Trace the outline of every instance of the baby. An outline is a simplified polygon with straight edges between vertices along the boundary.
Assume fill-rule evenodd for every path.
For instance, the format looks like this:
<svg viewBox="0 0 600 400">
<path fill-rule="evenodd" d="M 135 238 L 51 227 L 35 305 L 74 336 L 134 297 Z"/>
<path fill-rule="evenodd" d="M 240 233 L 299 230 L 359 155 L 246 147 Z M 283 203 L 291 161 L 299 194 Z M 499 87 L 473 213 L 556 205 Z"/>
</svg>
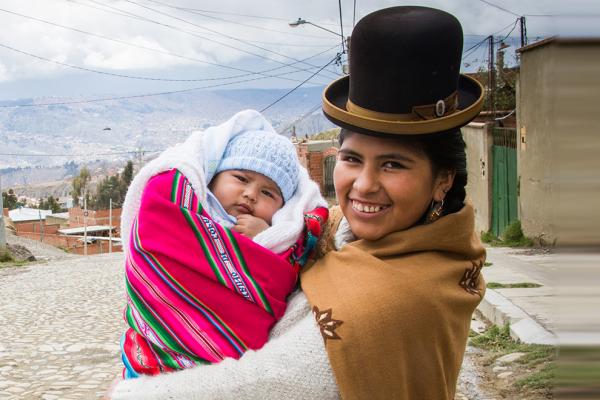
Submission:
<svg viewBox="0 0 600 400">
<path fill-rule="evenodd" d="M 209 211 L 218 222 L 248 237 L 252 238 L 269 227 L 273 216 L 295 192 L 297 186 L 299 163 L 294 146 L 287 138 L 274 134 L 268 134 L 263 131 L 241 133 L 228 143 L 221 160 L 209 185 Z"/>
<path fill-rule="evenodd" d="M 163 155 L 155 162 L 153 173 L 146 181 L 137 177 L 125 202 L 126 212 L 133 215 L 130 227 L 124 218 L 124 234 L 131 233 L 125 241 L 127 306 L 123 316 L 129 326 L 121 341 L 124 377 L 129 378 L 144 374 L 151 375 L 219 361 L 227 357 L 239 358 L 245 351 L 263 346 L 273 325 L 284 314 L 287 296 L 295 288 L 299 271 L 316 242 L 327 216 L 326 204 L 314 183 L 300 165 L 293 145 L 288 139 L 276 134 L 259 113 L 248 111 L 234 116 L 236 124 L 222 124 L 220 136 L 206 136 L 217 132 L 205 132 L 201 139 L 188 138 L 190 149 L 196 143 L 204 143 L 198 150 L 205 155 L 214 152 L 219 140 L 228 139 L 215 168 L 205 167 L 211 163 L 186 158 L 185 144 L 173 163 L 182 167 L 166 169 Z M 209 181 L 201 196 L 191 182 L 192 176 L 196 182 Z M 279 210 L 286 216 L 274 224 L 274 216 Z M 134 194 L 137 187 L 143 187 L 141 197 Z M 288 237 L 286 229 L 292 231 L 291 242 Z M 256 129 L 257 118 L 263 127 Z M 239 132 L 230 132 L 233 125 Z M 243 129 L 246 122 L 251 129 Z M 149 174 L 142 170 L 139 175 Z M 140 201 L 136 210 L 133 205 Z"/>
</svg>

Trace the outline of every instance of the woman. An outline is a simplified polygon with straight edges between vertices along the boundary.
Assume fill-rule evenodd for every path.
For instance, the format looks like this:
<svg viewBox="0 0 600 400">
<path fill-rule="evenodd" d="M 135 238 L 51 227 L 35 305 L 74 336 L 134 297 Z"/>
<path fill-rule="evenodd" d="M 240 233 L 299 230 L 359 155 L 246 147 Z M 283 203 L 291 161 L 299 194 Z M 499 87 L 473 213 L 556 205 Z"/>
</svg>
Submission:
<svg viewBox="0 0 600 400">
<path fill-rule="evenodd" d="M 465 203 L 466 160 L 460 128 L 476 116 L 482 107 L 482 87 L 475 81 L 459 74 L 462 45 L 462 27 L 452 15 L 425 7 L 395 7 L 371 13 L 357 24 L 351 37 L 350 76 L 341 78 L 325 88 L 322 110 L 330 120 L 342 127 L 341 146 L 334 176 L 339 207 L 333 207 L 317 261 L 301 275 L 302 291 L 292 295 L 286 314 L 262 349 L 246 353 L 242 358 L 150 379 L 127 381 L 116 386 L 113 398 L 246 398 L 453 399 L 469 329 L 471 315 L 484 293 L 484 283 L 479 274 L 486 254 L 475 234 L 473 207 Z"/>
</svg>

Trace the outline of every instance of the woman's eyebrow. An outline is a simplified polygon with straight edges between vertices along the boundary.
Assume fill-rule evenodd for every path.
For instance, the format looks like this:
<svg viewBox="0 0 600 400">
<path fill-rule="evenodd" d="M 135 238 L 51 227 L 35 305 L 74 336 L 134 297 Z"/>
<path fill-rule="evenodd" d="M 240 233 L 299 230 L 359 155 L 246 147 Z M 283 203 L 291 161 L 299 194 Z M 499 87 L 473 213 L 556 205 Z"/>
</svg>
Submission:
<svg viewBox="0 0 600 400">
<path fill-rule="evenodd" d="M 363 157 L 358 152 L 348 149 L 342 149 L 338 150 L 338 153 L 342 153 L 346 155 L 354 156 L 359 157 Z"/>
<path fill-rule="evenodd" d="M 376 159 L 388 159 L 401 160 L 405 162 L 408 162 L 413 163 L 414 159 L 412 158 L 399 153 L 391 153 L 387 154 L 378 155 Z"/>
</svg>

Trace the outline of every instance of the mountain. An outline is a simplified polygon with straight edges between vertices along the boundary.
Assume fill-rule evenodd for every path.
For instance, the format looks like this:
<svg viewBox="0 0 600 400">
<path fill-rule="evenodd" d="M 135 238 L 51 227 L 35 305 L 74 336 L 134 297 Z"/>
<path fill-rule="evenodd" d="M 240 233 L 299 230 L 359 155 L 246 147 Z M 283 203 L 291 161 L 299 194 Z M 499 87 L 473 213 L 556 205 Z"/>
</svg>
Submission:
<svg viewBox="0 0 600 400">
<path fill-rule="evenodd" d="M 144 151 L 145 158 L 185 139 L 192 131 L 205 129 L 210 126 L 221 123 L 240 110 L 251 108 L 260 110 L 286 94 L 289 89 L 240 89 L 236 90 L 203 91 L 94 102 L 85 102 L 85 98 L 45 98 L 23 99 L 0 102 L 0 170 L 4 187 L 67 179 L 78 173 L 79 166 L 92 163 L 124 164 L 125 160 L 136 157 L 138 151 Z M 296 134 L 300 137 L 314 134 L 334 126 L 320 112 L 322 87 L 299 88 L 264 112 L 276 130 L 287 130 L 281 133 L 290 136 L 292 123 L 296 128 Z M 71 103 L 40 106 L 36 105 L 49 103 Z"/>
</svg>

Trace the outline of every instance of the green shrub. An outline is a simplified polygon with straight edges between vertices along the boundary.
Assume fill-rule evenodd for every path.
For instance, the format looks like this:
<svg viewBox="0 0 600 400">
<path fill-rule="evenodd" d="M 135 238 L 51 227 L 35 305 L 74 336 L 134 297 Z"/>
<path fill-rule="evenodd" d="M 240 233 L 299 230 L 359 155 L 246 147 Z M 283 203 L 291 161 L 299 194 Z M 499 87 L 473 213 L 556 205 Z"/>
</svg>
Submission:
<svg viewBox="0 0 600 400">
<path fill-rule="evenodd" d="M 482 242 L 485 243 L 491 244 L 500 240 L 491 232 L 489 231 L 487 232 L 481 232 L 481 236 L 480 237 Z"/>
<path fill-rule="evenodd" d="M 528 247 L 533 245 L 533 241 L 525 236 L 522 230 L 521 223 L 518 219 L 517 221 L 514 221 L 507 226 L 503 234 L 503 242 L 506 246 L 515 247 Z"/>
<path fill-rule="evenodd" d="M 13 259 L 10 253 L 6 250 L 2 251 L 1 249 L 0 252 L 0 262 L 8 262 L 13 261 Z"/>
</svg>

